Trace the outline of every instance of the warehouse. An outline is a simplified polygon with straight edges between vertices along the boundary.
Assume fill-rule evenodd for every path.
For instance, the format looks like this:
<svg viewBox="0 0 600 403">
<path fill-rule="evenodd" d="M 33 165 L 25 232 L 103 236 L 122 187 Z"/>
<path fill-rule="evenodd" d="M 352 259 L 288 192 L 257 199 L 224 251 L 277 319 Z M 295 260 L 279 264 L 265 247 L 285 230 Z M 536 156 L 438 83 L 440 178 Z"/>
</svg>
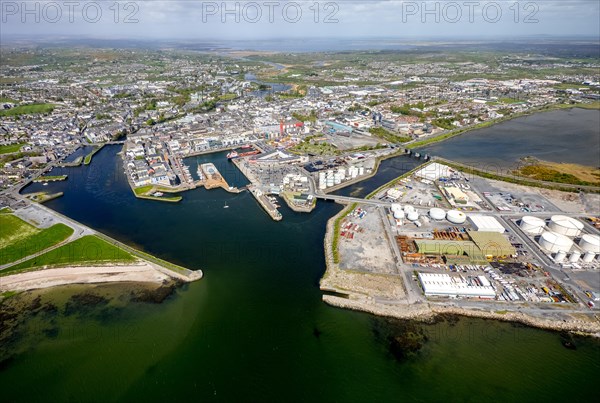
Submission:
<svg viewBox="0 0 600 403">
<path fill-rule="evenodd" d="M 424 292 L 426 296 L 468 297 L 479 298 L 492 299 L 496 297 L 495 291 L 488 280 L 483 275 L 476 278 L 470 278 L 466 280 L 461 276 L 457 275 L 453 276 L 443 273 L 417 273 Z"/>
<path fill-rule="evenodd" d="M 516 256 L 517 254 L 515 247 L 511 244 L 505 236 L 497 232 L 487 231 L 468 231 L 467 234 L 483 255 L 487 258 L 501 257 Z"/>
<path fill-rule="evenodd" d="M 417 239 L 414 241 L 417 248 L 418 253 L 425 255 L 445 256 L 453 260 L 459 259 L 464 261 L 466 257 L 471 264 L 488 263 L 482 252 L 475 243 L 470 241 L 430 239 Z"/>
<path fill-rule="evenodd" d="M 450 176 L 451 169 L 447 166 L 439 164 L 434 162 L 422 168 L 414 173 L 415 177 L 424 179 L 434 181 L 438 180 L 439 178 L 446 177 Z"/>
<path fill-rule="evenodd" d="M 505 228 L 496 218 L 492 216 L 487 216 L 475 214 L 468 216 L 468 219 L 471 223 L 473 227 L 476 231 L 497 232 L 501 234 L 505 232 Z"/>
</svg>

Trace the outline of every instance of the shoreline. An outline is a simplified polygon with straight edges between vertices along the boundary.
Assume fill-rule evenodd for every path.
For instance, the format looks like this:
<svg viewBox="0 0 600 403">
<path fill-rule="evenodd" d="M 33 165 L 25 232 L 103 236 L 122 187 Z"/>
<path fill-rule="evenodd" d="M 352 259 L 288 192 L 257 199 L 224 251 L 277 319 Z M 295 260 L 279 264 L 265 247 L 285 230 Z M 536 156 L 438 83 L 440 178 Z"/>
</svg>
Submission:
<svg viewBox="0 0 600 403">
<path fill-rule="evenodd" d="M 91 266 L 68 266 L 34 270 L 3 276 L 0 280 L 0 292 L 16 291 L 21 292 L 73 284 L 91 284 L 124 282 L 161 284 L 174 278 L 161 270 L 157 270 L 156 266 L 144 261 L 140 261 L 136 264 Z"/>
</svg>

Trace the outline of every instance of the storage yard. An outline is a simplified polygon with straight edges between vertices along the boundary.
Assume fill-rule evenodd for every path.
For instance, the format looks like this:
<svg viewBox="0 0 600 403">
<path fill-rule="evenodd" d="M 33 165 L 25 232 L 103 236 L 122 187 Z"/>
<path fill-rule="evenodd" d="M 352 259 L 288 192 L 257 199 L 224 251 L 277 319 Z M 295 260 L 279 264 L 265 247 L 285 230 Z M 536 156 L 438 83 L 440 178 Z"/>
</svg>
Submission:
<svg viewBox="0 0 600 403">
<path fill-rule="evenodd" d="M 461 300 L 493 300 L 496 308 L 506 303 L 570 304 L 571 309 L 597 308 L 592 300 L 600 295 L 600 220 L 595 217 L 581 217 L 561 210 L 540 194 L 526 194 L 502 191 L 481 178 L 466 178 L 460 173 L 436 163 L 432 164 L 391 184 L 373 197 L 383 204 L 378 206 L 360 205 L 341 222 L 339 237 L 340 268 L 366 271 L 375 274 L 402 274 L 409 293 L 433 301 L 442 301 L 449 298 Z"/>
</svg>

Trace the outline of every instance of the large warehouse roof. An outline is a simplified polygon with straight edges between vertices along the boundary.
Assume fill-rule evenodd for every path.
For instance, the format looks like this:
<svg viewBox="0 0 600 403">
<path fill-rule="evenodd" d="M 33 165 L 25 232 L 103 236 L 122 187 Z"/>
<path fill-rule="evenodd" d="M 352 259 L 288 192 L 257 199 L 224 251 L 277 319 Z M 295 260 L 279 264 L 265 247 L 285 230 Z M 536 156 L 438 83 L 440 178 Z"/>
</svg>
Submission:
<svg viewBox="0 0 600 403">
<path fill-rule="evenodd" d="M 422 168 L 414 173 L 414 176 L 417 177 L 426 179 L 434 181 L 442 177 L 448 177 L 450 173 L 450 167 L 434 162 Z"/>
<path fill-rule="evenodd" d="M 468 255 L 472 263 L 481 262 L 485 262 L 485 257 L 481 251 L 474 242 L 468 241 L 421 239 L 416 239 L 415 242 L 419 253 L 427 255 L 452 256 Z"/>
<path fill-rule="evenodd" d="M 493 216 L 487 216 L 475 214 L 469 214 L 468 219 L 472 224 L 474 228 L 478 231 L 492 231 L 500 233 L 504 233 L 505 229 L 503 225 Z"/>
<path fill-rule="evenodd" d="M 468 235 L 478 248 L 483 255 L 492 257 L 501 256 L 509 256 L 516 255 L 516 250 L 504 235 L 497 232 L 485 231 L 468 231 Z"/>
<path fill-rule="evenodd" d="M 471 285 L 463 280 L 460 276 L 453 276 L 443 273 L 417 273 L 426 296 L 462 296 L 469 297 L 494 298 L 496 294 L 493 288 L 489 285 L 489 281 L 485 277 L 483 282 L 480 278 L 482 286 L 476 285 Z"/>
</svg>

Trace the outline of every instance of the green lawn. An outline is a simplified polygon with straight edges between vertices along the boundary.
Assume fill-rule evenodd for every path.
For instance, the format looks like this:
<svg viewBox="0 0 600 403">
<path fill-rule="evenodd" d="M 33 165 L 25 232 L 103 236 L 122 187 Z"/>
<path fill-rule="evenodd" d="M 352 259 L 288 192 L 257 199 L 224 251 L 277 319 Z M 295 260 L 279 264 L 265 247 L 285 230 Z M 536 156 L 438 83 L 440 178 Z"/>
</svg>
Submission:
<svg viewBox="0 0 600 403">
<path fill-rule="evenodd" d="M 141 196 L 145 195 L 155 186 L 151 185 L 147 185 L 147 186 L 138 187 L 134 188 L 134 191 L 136 195 Z"/>
<path fill-rule="evenodd" d="M 27 143 L 17 143 L 19 144 L 1 145 L 0 148 L 0 154 L 14 153 L 19 151 L 22 146 Z"/>
<path fill-rule="evenodd" d="M 73 233 L 73 229 L 63 224 L 57 224 L 45 229 L 39 229 L 11 214 L 0 214 L 0 264 L 5 264 L 16 261 L 32 254 L 39 252 L 52 246 L 66 239 Z"/>
<path fill-rule="evenodd" d="M 54 104 L 37 104 L 21 105 L 10 109 L 0 110 L 0 117 L 5 116 L 18 116 L 27 114 L 48 113 L 52 112 L 54 109 Z"/>
<path fill-rule="evenodd" d="M 51 266 L 55 267 L 86 264 L 104 264 L 112 262 L 133 262 L 137 259 L 129 253 L 93 235 L 88 235 L 34 258 L 4 270 L 0 271 L 0 276 L 10 274 L 16 272 L 44 266 Z"/>
</svg>

